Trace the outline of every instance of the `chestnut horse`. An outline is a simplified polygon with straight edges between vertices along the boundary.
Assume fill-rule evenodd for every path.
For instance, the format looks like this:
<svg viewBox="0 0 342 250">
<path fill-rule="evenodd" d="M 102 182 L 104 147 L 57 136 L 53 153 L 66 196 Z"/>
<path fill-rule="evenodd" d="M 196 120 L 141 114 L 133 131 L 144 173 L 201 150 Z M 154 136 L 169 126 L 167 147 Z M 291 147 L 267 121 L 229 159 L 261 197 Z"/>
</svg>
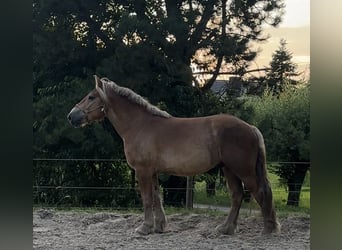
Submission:
<svg viewBox="0 0 342 250">
<path fill-rule="evenodd" d="M 230 212 L 225 221 L 216 228 L 221 234 L 233 234 L 236 229 L 238 216 L 243 197 L 243 184 L 252 193 L 261 208 L 264 221 L 264 228 L 263 233 L 280 233 L 280 225 L 277 220 L 273 203 L 272 192 L 267 177 L 265 161 L 265 147 L 262 135 L 257 128 L 233 116 L 225 114 L 193 118 L 180 118 L 174 117 L 152 105 L 139 95 L 127 88 L 121 87 L 108 79 L 95 77 L 95 88 L 72 109 L 67 118 L 74 127 L 82 127 L 93 121 L 98 121 L 107 117 L 123 140 L 125 155 L 128 163 L 135 171 L 144 207 L 144 222 L 136 229 L 136 233 L 145 234 L 164 231 L 167 223 L 159 192 L 158 173 L 165 173 L 180 176 L 192 176 L 203 173 L 220 164 L 232 196 L 232 203 Z"/>
</svg>

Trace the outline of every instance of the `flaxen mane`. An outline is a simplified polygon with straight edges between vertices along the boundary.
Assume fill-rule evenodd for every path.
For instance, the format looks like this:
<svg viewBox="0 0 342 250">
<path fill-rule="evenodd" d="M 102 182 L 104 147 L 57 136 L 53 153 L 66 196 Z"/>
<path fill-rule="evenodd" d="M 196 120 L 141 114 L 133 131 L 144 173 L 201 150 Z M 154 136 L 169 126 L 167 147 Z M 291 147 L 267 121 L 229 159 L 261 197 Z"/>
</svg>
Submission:
<svg viewBox="0 0 342 250">
<path fill-rule="evenodd" d="M 106 93 L 107 90 L 111 90 L 118 94 L 119 95 L 125 97 L 130 101 L 139 105 L 143 107 L 149 112 L 154 115 L 162 117 L 169 118 L 171 117 L 171 115 L 165 111 L 163 111 L 151 104 L 146 100 L 142 97 L 134 92 L 130 89 L 123 87 L 118 86 L 117 84 L 107 78 L 101 78 L 101 80 L 104 84 L 104 92 Z"/>
</svg>

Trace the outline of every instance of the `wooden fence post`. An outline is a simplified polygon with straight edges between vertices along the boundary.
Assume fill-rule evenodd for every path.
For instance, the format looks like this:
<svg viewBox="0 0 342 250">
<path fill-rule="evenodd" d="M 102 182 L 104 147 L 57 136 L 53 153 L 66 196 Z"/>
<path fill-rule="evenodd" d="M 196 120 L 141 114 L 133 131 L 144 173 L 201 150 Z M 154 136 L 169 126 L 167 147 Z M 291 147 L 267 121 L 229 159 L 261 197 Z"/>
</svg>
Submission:
<svg viewBox="0 0 342 250">
<path fill-rule="evenodd" d="M 194 184 L 193 186 L 194 177 L 192 176 L 188 176 L 187 178 L 186 195 L 186 208 L 188 209 L 192 209 L 193 207 L 193 190 Z"/>
</svg>

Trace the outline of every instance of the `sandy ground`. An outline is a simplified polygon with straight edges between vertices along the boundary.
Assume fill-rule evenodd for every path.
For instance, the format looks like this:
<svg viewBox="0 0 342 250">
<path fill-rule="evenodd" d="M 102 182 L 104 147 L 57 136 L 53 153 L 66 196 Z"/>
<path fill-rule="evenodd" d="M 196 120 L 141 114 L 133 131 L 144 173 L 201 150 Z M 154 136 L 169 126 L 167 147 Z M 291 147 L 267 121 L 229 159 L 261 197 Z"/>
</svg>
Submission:
<svg viewBox="0 0 342 250">
<path fill-rule="evenodd" d="M 258 215 L 247 215 L 241 214 L 239 218 L 239 231 L 234 235 L 220 235 L 215 232 L 214 228 L 224 220 L 225 216 L 218 216 L 199 214 L 175 214 L 167 216 L 169 223 L 168 232 L 161 234 L 154 234 L 143 236 L 134 233 L 134 229 L 142 223 L 143 218 L 142 214 L 124 214 L 105 212 L 96 213 L 78 212 L 65 212 L 41 209 L 33 212 L 33 249 L 61 249 L 65 250 L 84 249 L 158 249 L 162 250 L 167 249 L 216 249 L 295 249 L 310 249 L 310 216 L 293 216 L 279 219 L 282 226 L 282 233 L 276 236 L 272 235 L 267 236 L 261 235 L 262 228 L 262 218 Z"/>
</svg>

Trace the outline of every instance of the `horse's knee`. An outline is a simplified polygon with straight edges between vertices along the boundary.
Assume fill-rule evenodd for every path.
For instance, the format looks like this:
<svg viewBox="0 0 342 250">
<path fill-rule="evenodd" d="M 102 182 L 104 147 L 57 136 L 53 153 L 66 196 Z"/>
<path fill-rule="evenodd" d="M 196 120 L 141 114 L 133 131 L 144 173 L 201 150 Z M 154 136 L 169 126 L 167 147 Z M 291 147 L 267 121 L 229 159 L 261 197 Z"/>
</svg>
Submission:
<svg viewBox="0 0 342 250">
<path fill-rule="evenodd" d="M 258 192 L 261 200 L 260 203 L 264 206 L 268 207 L 273 206 L 273 197 L 271 187 L 268 185 L 266 185 L 261 188 L 259 188 Z"/>
</svg>

